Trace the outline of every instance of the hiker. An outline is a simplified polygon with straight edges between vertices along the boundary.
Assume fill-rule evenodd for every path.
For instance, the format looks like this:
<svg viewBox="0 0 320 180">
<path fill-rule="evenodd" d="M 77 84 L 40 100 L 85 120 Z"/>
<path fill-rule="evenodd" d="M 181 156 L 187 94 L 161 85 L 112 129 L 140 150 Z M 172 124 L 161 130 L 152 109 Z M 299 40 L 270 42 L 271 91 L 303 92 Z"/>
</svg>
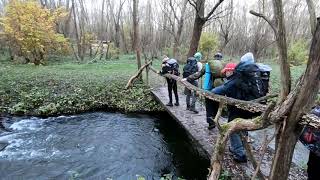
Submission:
<svg viewBox="0 0 320 180">
<path fill-rule="evenodd" d="M 254 62 L 254 57 L 252 53 L 248 53 L 241 57 L 240 63 L 235 67 L 235 71 L 232 75 L 228 77 L 228 81 L 222 85 L 213 89 L 212 92 L 216 94 L 222 95 L 226 95 L 227 97 L 231 97 L 236 99 L 248 101 L 259 98 L 263 96 L 264 92 L 262 92 L 262 81 L 260 75 L 260 70 L 258 66 Z M 240 133 L 232 133 L 230 136 L 230 142 L 231 146 L 229 149 L 233 155 L 233 159 L 237 162 L 246 162 L 247 160 L 244 147 L 240 137 Z M 259 114 L 248 112 L 244 110 L 239 109 L 234 106 L 228 106 L 228 123 L 236 118 L 250 119 Z"/>
<path fill-rule="evenodd" d="M 198 53 L 195 53 L 194 57 L 190 57 L 187 59 L 187 63 L 184 67 L 183 72 L 183 78 L 186 78 L 192 75 L 201 71 L 202 69 L 202 63 L 200 62 L 202 58 L 202 54 L 200 52 L 196 52 Z M 192 91 L 185 87 L 184 94 L 185 92 L 186 98 L 186 105 L 187 105 L 186 109 L 191 111 L 197 114 L 198 112 L 195 107 L 196 101 L 196 92 L 194 91 Z M 198 87 L 198 81 L 194 79 L 195 80 L 188 80 L 188 82 L 197 87 Z M 190 101 L 191 99 L 191 103 L 190 105 Z"/>
<path fill-rule="evenodd" d="M 160 73 L 161 74 L 168 74 L 166 73 L 177 75 L 175 76 L 179 76 L 180 75 L 179 70 L 179 64 L 178 66 L 177 60 L 168 58 L 169 57 L 165 56 L 162 62 L 162 69 Z M 173 106 L 172 95 L 172 91 L 173 91 L 175 96 L 175 100 L 176 100 L 174 104 L 175 106 L 179 106 L 179 99 L 177 89 L 177 84 L 176 80 L 168 78 L 166 78 L 167 83 L 168 87 L 169 101 L 166 105 L 171 107 Z"/>
<path fill-rule="evenodd" d="M 320 175 L 319 166 L 320 168 L 320 130 L 312 128 L 313 127 L 306 126 L 303 130 L 303 131 L 299 139 L 310 151 L 308 163 L 308 167 L 307 171 L 308 175 L 308 180 L 314 180 L 319 179 Z M 313 114 L 319 117 L 320 117 L 320 105 L 318 105 L 310 112 Z"/>
<path fill-rule="evenodd" d="M 203 85 L 203 89 L 206 90 L 211 91 L 215 86 L 219 86 L 223 83 L 221 71 L 223 68 L 221 61 L 223 57 L 221 53 L 216 53 L 214 56 L 214 60 L 209 60 L 201 71 L 187 77 L 186 80 L 188 80 L 188 82 L 196 80 L 200 78 L 204 75 L 205 75 L 205 77 Z M 219 104 L 219 103 L 213 101 L 207 98 L 205 98 L 206 116 L 206 120 L 208 124 L 208 129 L 212 129 L 215 128 L 215 124 L 213 120 L 213 118 L 217 112 Z"/>
</svg>

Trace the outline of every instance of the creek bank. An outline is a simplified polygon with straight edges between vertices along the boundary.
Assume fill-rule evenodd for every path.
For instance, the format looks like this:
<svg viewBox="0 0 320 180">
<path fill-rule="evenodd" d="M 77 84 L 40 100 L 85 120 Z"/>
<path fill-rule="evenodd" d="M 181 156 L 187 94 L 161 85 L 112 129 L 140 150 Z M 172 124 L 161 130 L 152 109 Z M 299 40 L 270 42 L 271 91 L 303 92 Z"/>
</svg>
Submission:
<svg viewBox="0 0 320 180">
<path fill-rule="evenodd" d="M 124 90 L 125 82 L 109 81 L 99 84 L 100 83 L 88 84 L 73 84 L 62 82 L 52 81 L 51 80 L 45 84 L 20 83 L 19 88 L 11 89 L 5 89 L 0 91 L 0 97 L 2 100 L 0 103 L 0 113 L 9 115 L 28 116 L 34 116 L 45 117 L 62 115 L 75 114 L 86 112 L 101 110 L 116 111 L 127 113 L 149 113 L 162 111 L 161 107 L 154 99 L 148 87 L 142 84 L 137 84 L 132 88 L 128 90 Z"/>
</svg>

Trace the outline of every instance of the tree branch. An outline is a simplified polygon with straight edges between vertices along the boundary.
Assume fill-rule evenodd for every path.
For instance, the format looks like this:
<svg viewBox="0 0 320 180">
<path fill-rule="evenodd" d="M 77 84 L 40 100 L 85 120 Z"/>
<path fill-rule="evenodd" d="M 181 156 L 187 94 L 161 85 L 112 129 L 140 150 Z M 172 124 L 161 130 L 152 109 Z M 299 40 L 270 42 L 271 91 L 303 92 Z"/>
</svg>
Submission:
<svg viewBox="0 0 320 180">
<path fill-rule="evenodd" d="M 145 68 L 151 64 L 152 62 L 152 60 L 150 61 L 141 67 L 135 75 L 130 78 L 125 88 L 126 89 L 127 89 L 132 86 L 133 82 L 138 78 Z"/>
<path fill-rule="evenodd" d="M 224 0 L 219 0 L 207 15 L 204 19 L 206 21 L 208 21 L 211 17 L 212 15 L 215 11 L 220 5 Z"/>
<path fill-rule="evenodd" d="M 278 36 L 278 32 L 277 28 L 276 28 L 274 23 L 268 18 L 263 14 L 255 12 L 256 11 L 250 10 L 250 13 L 253 15 L 263 19 L 270 25 L 274 32 L 276 36 Z"/>
</svg>

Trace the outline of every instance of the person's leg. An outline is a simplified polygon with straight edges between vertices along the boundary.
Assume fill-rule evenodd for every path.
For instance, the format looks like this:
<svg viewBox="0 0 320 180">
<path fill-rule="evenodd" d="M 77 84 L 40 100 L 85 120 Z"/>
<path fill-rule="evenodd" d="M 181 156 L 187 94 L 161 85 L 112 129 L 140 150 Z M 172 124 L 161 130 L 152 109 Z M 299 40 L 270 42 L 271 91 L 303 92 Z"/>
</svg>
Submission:
<svg viewBox="0 0 320 180">
<path fill-rule="evenodd" d="M 315 180 L 319 179 L 320 175 L 319 166 L 320 168 L 320 157 L 315 154 L 316 153 L 310 152 L 309 156 L 308 165 L 307 174 L 308 172 L 308 180 Z"/>
<path fill-rule="evenodd" d="M 198 113 L 198 112 L 195 107 L 196 101 L 196 91 L 191 91 L 191 103 L 190 110 L 194 112 L 194 113 Z M 193 81 L 191 84 L 197 87 L 198 87 L 198 82 L 197 81 Z"/>
<path fill-rule="evenodd" d="M 196 91 L 192 91 L 191 94 L 191 103 L 190 110 L 194 112 L 195 113 L 199 113 L 196 109 L 195 105 L 196 103 Z"/>
<path fill-rule="evenodd" d="M 215 128 L 215 124 L 213 120 L 213 118 L 214 118 L 217 111 L 218 107 L 216 107 L 216 103 L 213 101 L 207 98 L 205 98 L 206 115 L 206 118 L 207 122 L 209 125 L 208 129 L 212 129 Z"/>
<path fill-rule="evenodd" d="M 166 105 L 168 106 L 172 106 L 172 80 L 168 78 L 166 78 L 168 86 L 169 101 L 170 102 Z"/>
<path fill-rule="evenodd" d="M 245 151 L 240 135 L 240 133 L 232 133 L 230 136 L 230 143 L 231 145 L 230 150 L 234 156 L 234 160 L 238 162 L 245 162 L 247 161 Z"/>
<path fill-rule="evenodd" d="M 174 79 L 173 84 L 173 90 L 175 97 L 176 102 L 175 105 L 178 106 L 179 106 L 179 99 L 177 89 L 177 83 Z"/>
<path fill-rule="evenodd" d="M 186 102 L 187 108 L 185 109 L 190 110 L 190 94 L 191 94 L 190 90 L 189 90 L 185 88 L 186 100 Z"/>
</svg>

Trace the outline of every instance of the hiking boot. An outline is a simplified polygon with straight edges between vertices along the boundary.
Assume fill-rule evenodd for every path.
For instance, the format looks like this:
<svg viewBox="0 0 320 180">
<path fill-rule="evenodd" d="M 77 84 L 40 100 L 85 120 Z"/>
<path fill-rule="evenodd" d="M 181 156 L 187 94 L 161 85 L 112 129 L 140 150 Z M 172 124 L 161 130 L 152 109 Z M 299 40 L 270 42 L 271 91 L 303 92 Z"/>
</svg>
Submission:
<svg viewBox="0 0 320 180">
<path fill-rule="evenodd" d="M 170 102 L 165 105 L 168 106 L 172 107 L 173 106 L 172 102 Z"/>
<path fill-rule="evenodd" d="M 209 123 L 208 129 L 210 130 L 215 128 L 215 126 L 216 128 L 215 123 Z"/>
<path fill-rule="evenodd" d="M 175 106 L 179 106 L 180 105 L 179 102 L 174 103 Z"/>
<path fill-rule="evenodd" d="M 236 153 L 232 151 L 230 147 L 229 146 L 229 151 L 232 153 L 233 159 L 235 162 L 240 163 L 246 163 L 247 162 L 247 158 L 246 155 L 244 155 L 240 156 L 235 154 Z"/>
<path fill-rule="evenodd" d="M 190 106 L 188 105 L 187 104 L 186 110 L 190 110 Z"/>
<path fill-rule="evenodd" d="M 240 163 L 246 163 L 247 161 L 247 157 L 244 155 L 240 156 L 236 155 L 233 155 L 233 158 L 235 162 Z"/>
</svg>

